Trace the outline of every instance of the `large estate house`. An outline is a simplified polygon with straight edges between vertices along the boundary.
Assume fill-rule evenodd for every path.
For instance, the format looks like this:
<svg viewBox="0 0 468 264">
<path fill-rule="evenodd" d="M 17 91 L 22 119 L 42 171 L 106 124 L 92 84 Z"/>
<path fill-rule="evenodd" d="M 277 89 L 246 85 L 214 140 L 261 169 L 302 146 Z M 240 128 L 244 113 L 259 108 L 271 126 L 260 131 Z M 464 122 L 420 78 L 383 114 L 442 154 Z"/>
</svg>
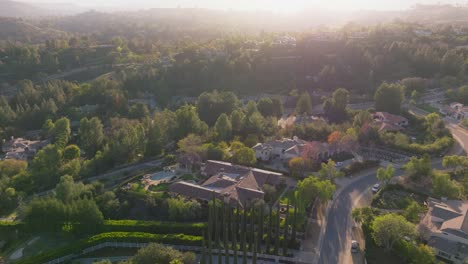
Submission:
<svg viewBox="0 0 468 264">
<path fill-rule="evenodd" d="M 465 201 L 455 200 L 442 201 L 430 198 L 428 201 L 428 210 L 426 214 L 419 224 L 419 228 L 424 238 L 428 241 L 428 245 L 434 249 L 437 256 L 447 260 L 451 263 L 458 264 L 467 263 L 464 261 L 468 260 L 468 202 Z"/>
<path fill-rule="evenodd" d="M 2 147 L 2 152 L 5 153 L 5 159 L 28 160 L 32 159 L 39 149 L 43 147 L 48 144 L 48 141 L 33 141 L 22 138 L 12 138 L 8 141 L 4 140 Z"/>
<path fill-rule="evenodd" d="M 397 115 L 392 114 L 385 112 L 376 112 L 373 116 L 374 120 L 378 127 L 379 131 L 382 131 L 395 132 L 403 130 L 409 123 L 407 118 Z"/>
<path fill-rule="evenodd" d="M 318 160 L 322 160 L 326 159 L 331 156 L 342 151 L 337 148 L 332 148 L 329 143 L 314 141 L 310 142 L 300 139 L 294 136 L 293 139 L 284 138 L 280 140 L 274 140 L 263 143 L 259 143 L 254 146 L 253 149 L 255 151 L 257 159 L 263 161 L 268 161 L 272 159 L 278 158 L 281 160 L 287 161 L 293 158 L 300 157 L 306 155 L 314 159 Z"/>
<path fill-rule="evenodd" d="M 183 181 L 176 182 L 169 187 L 169 191 L 173 194 L 205 201 L 209 201 L 215 198 L 222 200 L 231 205 L 244 207 L 245 205 L 258 199 L 264 199 L 264 194 L 263 187 L 266 185 L 276 186 L 283 182 L 282 174 L 265 170 L 243 166 L 221 161 L 209 160 L 202 166 L 201 173 L 209 178 L 200 185 Z"/>
</svg>

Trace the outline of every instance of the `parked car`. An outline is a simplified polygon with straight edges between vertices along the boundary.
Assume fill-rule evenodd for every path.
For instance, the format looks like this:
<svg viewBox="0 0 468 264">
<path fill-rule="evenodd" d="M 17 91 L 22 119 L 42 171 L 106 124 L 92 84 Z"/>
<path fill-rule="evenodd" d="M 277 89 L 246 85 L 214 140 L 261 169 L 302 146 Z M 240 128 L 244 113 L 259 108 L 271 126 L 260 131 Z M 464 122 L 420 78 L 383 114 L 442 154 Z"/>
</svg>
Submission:
<svg viewBox="0 0 468 264">
<path fill-rule="evenodd" d="M 356 240 L 352 240 L 351 243 L 351 252 L 354 253 L 358 253 L 359 251 L 359 244 Z"/>
<path fill-rule="evenodd" d="M 375 184 L 372 188 L 372 192 L 375 193 L 377 193 L 380 189 L 380 184 Z"/>
</svg>

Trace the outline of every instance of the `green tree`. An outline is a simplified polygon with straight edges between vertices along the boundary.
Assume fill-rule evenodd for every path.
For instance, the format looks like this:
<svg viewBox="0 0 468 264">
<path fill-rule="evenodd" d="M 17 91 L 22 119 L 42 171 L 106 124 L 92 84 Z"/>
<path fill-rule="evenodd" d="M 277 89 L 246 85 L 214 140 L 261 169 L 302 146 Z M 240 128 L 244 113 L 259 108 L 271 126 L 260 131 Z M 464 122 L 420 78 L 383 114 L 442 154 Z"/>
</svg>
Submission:
<svg viewBox="0 0 468 264">
<path fill-rule="evenodd" d="M 406 208 L 403 214 L 405 218 L 409 221 L 413 223 L 418 223 L 420 219 L 420 217 L 419 215 L 423 212 L 423 208 L 415 201 L 412 201 Z"/>
<path fill-rule="evenodd" d="M 175 263 L 171 261 L 178 260 L 185 264 L 195 264 L 195 257 L 194 253 L 189 252 L 183 253 L 170 247 L 167 247 L 161 244 L 152 243 L 145 247 L 140 249 L 137 253 L 131 260 L 136 264 L 152 264 L 156 263 L 167 264 Z"/>
<path fill-rule="evenodd" d="M 232 157 L 232 162 L 238 164 L 251 166 L 256 164 L 257 159 L 256 158 L 255 153 L 251 148 L 245 147 L 243 147 L 236 151 L 235 151 Z"/>
<path fill-rule="evenodd" d="M 376 92 L 374 97 L 375 103 L 375 107 L 377 111 L 382 111 L 391 113 L 396 114 L 400 114 L 401 110 L 401 106 L 403 102 L 404 98 L 404 87 L 400 85 L 396 84 L 391 84 L 384 82 L 379 87 Z"/>
<path fill-rule="evenodd" d="M 272 105 L 273 111 L 273 115 L 278 118 L 282 116 L 284 111 L 283 105 L 280 98 L 276 97 L 272 99 L 272 102 L 273 106 Z M 468 100 L 467 101 L 468 103 Z"/>
<path fill-rule="evenodd" d="M 70 145 L 66 147 L 65 148 L 63 151 L 63 159 L 67 161 L 73 160 L 79 158 L 81 154 L 80 153 L 80 148 L 76 145 Z"/>
<path fill-rule="evenodd" d="M 60 200 L 65 203 L 68 203 L 75 199 L 79 198 L 81 194 L 85 191 L 85 187 L 83 183 L 75 183 L 73 177 L 69 176 L 70 175 L 65 175 L 60 178 L 60 182 L 56 185 L 55 192 L 56 197 Z"/>
<path fill-rule="evenodd" d="M 32 161 L 30 166 L 34 180 L 37 184 L 42 185 L 50 186 L 56 184 L 59 178 L 59 169 L 62 163 L 61 160 L 61 151 L 54 145 L 48 145 L 37 153 Z"/>
<path fill-rule="evenodd" d="M 355 127 L 360 128 L 366 124 L 370 124 L 372 121 L 372 116 L 369 112 L 364 110 L 365 111 L 360 111 L 354 116 L 353 125 Z"/>
<path fill-rule="evenodd" d="M 56 121 L 54 126 L 54 130 L 53 132 L 55 140 L 55 144 L 58 148 L 63 149 L 68 143 L 70 139 L 71 135 L 70 121 L 69 119 L 64 117 L 57 120 Z"/>
<path fill-rule="evenodd" d="M 318 198 L 324 201 L 331 199 L 336 188 L 331 182 L 330 180 L 321 180 L 314 176 L 309 176 L 303 180 L 298 182 L 297 191 L 296 190 L 298 199 L 302 201 L 306 206 L 312 203 L 315 198 Z"/>
<path fill-rule="evenodd" d="M 232 133 L 232 126 L 230 121 L 228 117 L 225 113 L 222 113 L 218 118 L 215 124 L 215 129 L 218 139 L 223 141 L 227 141 L 231 139 Z"/>
<path fill-rule="evenodd" d="M 189 201 L 187 202 L 183 199 L 175 198 L 171 198 L 167 200 L 168 208 L 169 219 L 173 221 L 185 221 L 196 220 L 200 218 L 201 206 L 199 202 L 195 201 Z"/>
<path fill-rule="evenodd" d="M 389 164 L 385 169 L 383 168 L 379 168 L 377 171 L 377 179 L 383 183 L 385 185 L 387 185 L 390 181 L 394 175 L 395 170 L 392 165 L 393 164 Z"/>
<path fill-rule="evenodd" d="M 404 165 L 405 172 L 409 175 L 412 180 L 417 181 L 421 179 L 423 177 L 427 177 L 431 176 L 431 165 L 430 158 L 428 154 L 425 154 L 422 158 L 412 157 L 408 163 Z"/>
<path fill-rule="evenodd" d="M 329 159 L 327 163 L 323 163 L 321 164 L 321 168 L 318 173 L 321 179 L 327 179 L 331 181 L 334 181 L 334 179 L 344 176 L 344 173 L 337 169 L 336 164 L 333 160 Z"/>
<path fill-rule="evenodd" d="M 175 131 L 178 139 L 182 138 L 186 136 L 191 133 L 201 135 L 205 134 L 207 132 L 208 128 L 207 124 L 201 120 L 198 115 L 195 107 L 187 105 L 180 107 L 176 112 L 177 128 Z"/>
<path fill-rule="evenodd" d="M 463 192 L 462 186 L 457 183 L 456 181 L 452 180 L 451 179 L 449 174 L 443 173 L 435 173 L 433 176 L 432 180 L 433 190 L 434 195 L 438 197 L 446 197 L 450 199 L 459 199 L 461 196 Z"/>
<path fill-rule="evenodd" d="M 87 157 L 91 157 L 95 155 L 96 151 L 100 149 L 102 145 L 104 140 L 103 125 L 98 117 L 94 117 L 90 119 L 84 118 L 80 119 L 80 124 L 78 133 L 80 145 L 86 153 Z"/>
<path fill-rule="evenodd" d="M 198 98 L 197 104 L 197 108 L 200 119 L 207 123 L 207 124 L 211 126 L 215 124 L 215 122 L 220 114 L 230 115 L 233 110 L 239 105 L 239 101 L 234 93 L 225 91 L 221 92 L 215 90 L 212 92 L 205 92 L 201 94 Z"/>
<path fill-rule="evenodd" d="M 467 175 L 468 169 L 468 157 L 464 156 L 445 156 L 443 159 L 443 163 L 442 163 L 445 168 L 449 168 L 453 169 L 454 174 L 464 176 L 462 175 Z"/>
<path fill-rule="evenodd" d="M 453 76 L 457 76 L 462 68 L 464 61 L 463 55 L 461 55 L 455 50 L 448 50 L 444 55 L 442 58 L 441 63 L 441 69 L 442 73 L 448 75 Z"/>
<path fill-rule="evenodd" d="M 297 102 L 296 109 L 296 113 L 301 114 L 308 113 L 306 114 L 311 114 L 312 112 L 312 104 L 310 96 L 308 93 L 303 93 L 299 98 Z"/>
<path fill-rule="evenodd" d="M 389 251 L 392 250 L 395 243 L 401 240 L 406 236 L 412 238 L 416 236 L 416 229 L 414 225 L 406 220 L 403 216 L 391 213 L 375 217 L 372 224 L 372 235 L 377 245 L 384 247 L 385 251 Z"/>
<path fill-rule="evenodd" d="M 237 109 L 238 110 L 234 110 L 231 114 L 231 119 L 232 129 L 233 133 L 238 135 L 243 129 L 245 121 L 245 115 L 241 110 Z"/>
</svg>

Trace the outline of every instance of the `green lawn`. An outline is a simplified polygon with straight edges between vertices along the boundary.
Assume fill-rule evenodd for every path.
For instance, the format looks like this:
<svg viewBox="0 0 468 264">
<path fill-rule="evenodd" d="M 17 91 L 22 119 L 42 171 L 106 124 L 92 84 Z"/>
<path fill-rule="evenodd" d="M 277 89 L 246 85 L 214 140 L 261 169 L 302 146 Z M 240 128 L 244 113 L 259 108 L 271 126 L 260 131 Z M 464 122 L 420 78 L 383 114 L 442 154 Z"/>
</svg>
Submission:
<svg viewBox="0 0 468 264">
<path fill-rule="evenodd" d="M 170 185 L 169 183 L 161 183 L 157 185 L 152 185 L 149 187 L 149 191 L 156 192 L 162 192 L 167 191 Z"/>
<path fill-rule="evenodd" d="M 428 104 L 417 104 L 416 106 L 421 109 L 431 113 L 439 113 L 439 109 L 432 106 Z"/>
<path fill-rule="evenodd" d="M 187 181 L 191 181 L 191 180 L 195 181 L 198 179 L 192 174 L 185 174 L 180 177 L 178 178 L 181 180 Z"/>
</svg>

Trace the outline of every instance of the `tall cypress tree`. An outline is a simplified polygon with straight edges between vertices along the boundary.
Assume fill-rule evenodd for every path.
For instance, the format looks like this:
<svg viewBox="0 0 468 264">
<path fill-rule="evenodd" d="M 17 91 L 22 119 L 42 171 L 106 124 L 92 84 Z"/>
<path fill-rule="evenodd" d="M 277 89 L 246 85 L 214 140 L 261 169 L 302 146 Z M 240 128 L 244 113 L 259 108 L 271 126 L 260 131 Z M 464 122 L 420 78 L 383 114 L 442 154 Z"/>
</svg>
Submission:
<svg viewBox="0 0 468 264">
<path fill-rule="evenodd" d="M 247 210 L 246 205 L 244 205 L 243 212 L 242 220 L 241 235 L 244 238 L 242 239 L 241 240 L 241 248 L 245 248 L 244 247 L 246 243 L 246 239 L 243 236 L 244 233 L 244 236 L 247 231 Z"/>
<path fill-rule="evenodd" d="M 258 242 L 256 238 L 255 239 L 254 247 L 253 249 L 252 264 L 256 264 L 257 258 L 257 249 L 258 251 L 257 246 Z"/>
<path fill-rule="evenodd" d="M 294 207 L 293 220 L 291 224 L 292 226 L 291 236 L 291 240 L 290 245 L 293 246 L 295 245 L 296 241 L 296 235 L 297 217 L 297 199 L 295 199 L 294 202 Z"/>
<path fill-rule="evenodd" d="M 240 208 L 239 203 L 237 203 L 236 216 L 235 227 L 237 240 L 240 240 L 240 238 L 239 234 L 241 218 L 240 213 Z"/>
<path fill-rule="evenodd" d="M 207 263 L 206 258 L 206 240 L 205 231 L 203 231 L 202 238 L 203 236 L 202 244 L 202 248 L 200 260 L 200 263 Z"/>
<path fill-rule="evenodd" d="M 250 213 L 250 228 L 249 241 L 250 243 L 249 248 L 251 252 L 253 250 L 253 246 L 255 237 L 254 216 L 254 210 L 253 206 L 251 206 Z"/>
<path fill-rule="evenodd" d="M 233 251 L 234 255 L 234 259 L 233 263 L 236 264 L 238 264 L 238 252 L 237 245 L 238 247 L 237 240 L 237 234 L 236 230 L 233 229 L 232 232 L 233 230 L 233 237 L 232 235 L 233 240 L 232 242 L 232 246 L 231 246 L 234 252 Z"/>
<path fill-rule="evenodd" d="M 209 264 L 213 264 L 213 260 L 212 251 L 213 250 L 212 245 L 212 237 L 211 226 L 209 226 L 208 229 L 208 262 Z M 211 210 L 210 211 L 211 213 Z"/>
<path fill-rule="evenodd" d="M 225 263 L 228 264 L 229 264 L 229 256 L 230 258 L 229 253 L 228 242 L 227 229 L 228 229 L 226 225 L 225 225 L 223 229 L 224 229 L 224 237 L 223 235 L 224 243 L 225 259 Z"/>
<path fill-rule="evenodd" d="M 214 220 L 213 222 L 215 234 L 215 244 L 218 249 L 220 248 L 220 229 L 219 218 L 219 214 L 218 209 L 216 205 L 216 200 L 214 200 Z"/>
<path fill-rule="evenodd" d="M 289 207 L 290 203 L 289 202 L 289 198 L 287 201 L 287 206 L 285 220 L 284 230 L 283 249 L 283 255 L 286 256 L 287 254 L 288 244 L 289 226 Z"/>
<path fill-rule="evenodd" d="M 217 247 L 217 260 L 218 264 L 222 264 L 223 263 L 222 258 L 222 254 L 221 245 L 220 243 Z"/>
<path fill-rule="evenodd" d="M 268 205 L 269 209 L 268 224 L 267 229 L 266 246 L 266 253 L 268 254 L 270 250 L 270 244 L 272 240 L 272 207 Z"/>
<path fill-rule="evenodd" d="M 261 245 L 258 248 L 258 252 L 262 252 L 262 248 L 261 247 L 263 239 L 264 225 L 264 209 L 263 205 L 260 205 L 259 219 L 258 228 L 258 242 L 257 240 L 258 245 Z"/>
<path fill-rule="evenodd" d="M 274 254 L 277 255 L 279 254 L 280 236 L 281 236 L 280 231 L 280 210 L 279 203 L 278 203 L 276 215 L 276 225 L 275 232 L 276 236 L 275 237 Z"/>
<path fill-rule="evenodd" d="M 227 231 L 228 241 L 231 241 L 232 239 L 232 237 L 231 238 L 231 239 L 228 237 L 232 236 L 232 206 L 228 206 L 227 217 L 226 226 L 227 224 Z"/>
<path fill-rule="evenodd" d="M 247 264 L 247 253 L 246 244 L 245 239 L 246 241 L 246 236 L 245 231 L 243 234 L 242 232 L 243 249 L 242 247 L 243 251 L 243 264 Z"/>
</svg>

